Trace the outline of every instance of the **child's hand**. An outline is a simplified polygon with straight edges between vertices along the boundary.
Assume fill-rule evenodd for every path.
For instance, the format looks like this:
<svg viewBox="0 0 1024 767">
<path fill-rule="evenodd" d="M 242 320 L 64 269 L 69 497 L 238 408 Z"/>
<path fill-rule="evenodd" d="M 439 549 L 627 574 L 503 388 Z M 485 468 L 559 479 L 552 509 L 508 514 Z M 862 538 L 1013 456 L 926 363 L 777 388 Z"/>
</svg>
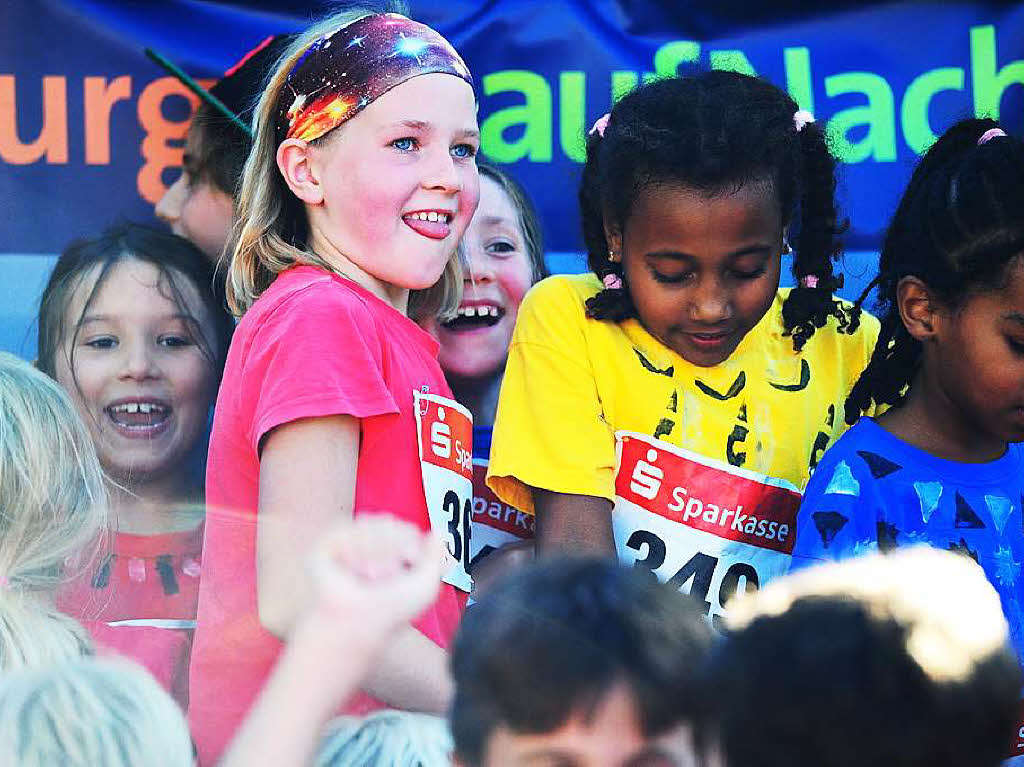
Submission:
<svg viewBox="0 0 1024 767">
<path fill-rule="evenodd" d="M 380 643 L 389 634 L 424 610 L 436 596 L 443 571 L 451 565 L 443 546 L 430 532 L 423 533 L 416 527 L 384 512 L 360 516 L 333 526 L 314 547 L 309 563 L 312 588 L 312 603 L 305 617 L 359 639 Z"/>
</svg>

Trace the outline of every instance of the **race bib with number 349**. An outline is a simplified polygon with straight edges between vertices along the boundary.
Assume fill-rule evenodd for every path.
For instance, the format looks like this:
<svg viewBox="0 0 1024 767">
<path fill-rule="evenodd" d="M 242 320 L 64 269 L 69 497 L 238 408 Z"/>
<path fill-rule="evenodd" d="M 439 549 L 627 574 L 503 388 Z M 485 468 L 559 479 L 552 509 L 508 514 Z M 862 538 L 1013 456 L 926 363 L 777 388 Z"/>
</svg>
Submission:
<svg viewBox="0 0 1024 767">
<path fill-rule="evenodd" d="M 795 522 L 802 495 L 792 484 L 719 462 L 641 434 L 621 432 L 616 435 L 619 459 L 613 526 L 619 560 L 650 571 L 694 597 L 717 626 L 729 600 L 738 590 L 755 591 L 769 579 L 787 573 L 795 540 Z"/>
<path fill-rule="evenodd" d="M 453 400 L 430 393 L 413 391 L 422 479 L 432 530 L 445 541 L 448 551 L 457 562 L 443 577 L 444 581 L 468 593 L 472 587 L 472 581 L 467 571 L 470 562 L 473 502 L 472 416 L 468 410 Z"/>
</svg>

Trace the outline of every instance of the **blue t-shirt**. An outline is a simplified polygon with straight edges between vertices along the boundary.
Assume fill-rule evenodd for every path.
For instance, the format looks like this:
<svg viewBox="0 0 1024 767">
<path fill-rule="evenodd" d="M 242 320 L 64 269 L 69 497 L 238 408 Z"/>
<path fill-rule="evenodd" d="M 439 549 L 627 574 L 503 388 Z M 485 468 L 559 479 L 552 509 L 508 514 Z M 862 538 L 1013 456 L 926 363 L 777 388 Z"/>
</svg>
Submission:
<svg viewBox="0 0 1024 767">
<path fill-rule="evenodd" d="M 1024 552 L 1024 447 L 1012 443 L 1003 457 L 988 463 L 963 463 L 939 459 L 898 439 L 869 418 L 862 418 L 824 454 L 807 487 L 799 513 L 792 568 L 797 569 L 821 560 L 840 560 L 866 552 L 922 543 L 970 556 L 981 566 L 1000 597 L 1010 628 L 1011 640 L 1024 667 L 1024 584 L 1020 578 Z"/>
</svg>

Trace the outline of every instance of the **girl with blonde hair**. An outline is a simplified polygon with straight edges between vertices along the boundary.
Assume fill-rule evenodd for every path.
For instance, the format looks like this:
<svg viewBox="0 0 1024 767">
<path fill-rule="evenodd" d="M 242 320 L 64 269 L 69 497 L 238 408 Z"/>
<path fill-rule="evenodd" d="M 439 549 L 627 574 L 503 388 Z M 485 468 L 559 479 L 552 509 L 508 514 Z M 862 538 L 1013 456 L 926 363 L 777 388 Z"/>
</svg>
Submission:
<svg viewBox="0 0 1024 767">
<path fill-rule="evenodd" d="M 451 695 L 445 656 L 471 584 L 465 570 L 472 503 L 471 423 L 468 411 L 454 402 L 437 360 L 437 343 L 410 318 L 457 307 L 460 285 L 457 245 L 475 210 L 480 190 L 475 159 L 479 139 L 472 79 L 461 57 L 437 32 L 402 15 L 361 11 L 341 12 L 303 34 L 281 59 L 256 110 L 254 147 L 244 171 L 238 202 L 237 236 L 227 286 L 230 305 L 241 317 L 228 356 L 215 413 L 208 464 L 204 571 L 190 674 L 190 719 L 202 764 L 215 762 L 261 689 L 310 592 L 299 563 L 333 521 L 387 511 L 443 538 L 455 559 L 434 602 L 388 645 L 359 693 L 348 700 L 342 712 L 357 715 L 383 707 L 442 713 Z"/>
<path fill-rule="evenodd" d="M 0 671 L 70 659 L 91 651 L 91 643 L 82 627 L 56 610 L 53 594 L 65 574 L 65 562 L 77 558 L 101 534 L 106 522 L 106 498 L 101 469 L 90 437 L 67 394 L 55 382 L 15 356 L 0 352 Z"/>
</svg>

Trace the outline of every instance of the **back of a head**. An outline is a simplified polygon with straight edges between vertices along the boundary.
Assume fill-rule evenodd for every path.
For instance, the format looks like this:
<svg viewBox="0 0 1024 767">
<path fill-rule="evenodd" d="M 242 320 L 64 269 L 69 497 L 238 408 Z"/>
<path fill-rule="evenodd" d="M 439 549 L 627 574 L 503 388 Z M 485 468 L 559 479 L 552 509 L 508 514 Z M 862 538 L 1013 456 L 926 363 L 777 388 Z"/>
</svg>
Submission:
<svg viewBox="0 0 1024 767">
<path fill-rule="evenodd" d="M 226 194 L 234 195 L 252 144 L 252 138 L 236 123 L 204 101 L 197 111 L 193 121 L 193 129 L 198 128 L 200 132 L 199 155 L 194 161 L 201 175 Z M 246 124 L 250 124 L 254 107 L 262 92 L 267 78 L 278 60 L 296 38 L 296 34 L 277 34 L 265 39 L 232 68 L 210 89 L 210 93 Z"/>
<path fill-rule="evenodd" d="M 100 536 L 106 525 L 107 504 L 102 472 L 92 441 L 68 396 L 56 382 L 14 356 L 0 352 L 0 668 L 4 669 L 78 656 L 89 644 L 79 626 L 53 610 L 51 596 L 64 574 L 65 563 L 80 554 Z"/>
<path fill-rule="evenodd" d="M 698 718 L 695 681 L 711 639 L 709 629 L 688 597 L 640 572 L 604 560 L 571 558 L 545 561 L 507 577 L 465 614 L 453 649 L 451 664 L 456 687 L 450 717 L 456 753 L 467 766 L 481 763 L 490 736 L 499 726 L 524 735 L 552 732 L 580 711 L 588 714 L 616 684 L 624 683 L 635 698 L 643 731 L 651 737 Z"/>
<path fill-rule="evenodd" d="M 730 606 L 729 635 L 710 663 L 708 690 L 716 705 L 722 751 L 728 767 L 994 767 L 1004 757 L 1016 718 L 1021 681 L 1017 660 L 1007 644 L 1007 627 L 998 598 L 978 566 L 965 558 L 924 547 L 883 557 L 879 555 L 811 569 L 772 582 L 760 593 L 738 597 Z"/>
<path fill-rule="evenodd" d="M 0 676 L 0 763 L 25 767 L 138 767 L 189 767 L 193 764 L 191 740 L 183 717 L 174 702 L 152 677 L 140 667 L 126 661 L 86 659 L 52 666 L 14 671 Z"/>
<path fill-rule="evenodd" d="M 451 767 L 451 737 L 444 719 L 433 715 L 397 710 L 383 710 L 364 717 L 344 717 L 334 720 L 326 728 L 314 763 L 315 767 L 350 767 L 355 764 L 364 767 Z"/>
</svg>

